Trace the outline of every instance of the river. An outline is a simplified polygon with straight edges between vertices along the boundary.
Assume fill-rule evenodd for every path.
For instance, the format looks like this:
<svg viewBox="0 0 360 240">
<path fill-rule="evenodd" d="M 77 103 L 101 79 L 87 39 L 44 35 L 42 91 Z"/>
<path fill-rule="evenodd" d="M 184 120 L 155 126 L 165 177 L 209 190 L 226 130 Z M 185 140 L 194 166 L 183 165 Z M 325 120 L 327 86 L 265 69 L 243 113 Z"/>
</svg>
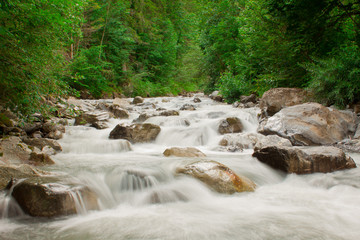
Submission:
<svg viewBox="0 0 360 240">
<path fill-rule="evenodd" d="M 155 111 L 144 106 L 133 106 L 129 120 L 110 119 L 110 128 L 102 130 L 84 126 L 68 126 L 64 138 L 59 141 L 64 151 L 54 156 L 56 164 L 42 169 L 69 177 L 88 186 L 98 194 L 100 210 L 92 211 L 83 210 L 77 215 L 52 219 L 24 217 L 0 219 L 0 239 L 8 240 L 23 239 L 40 240 L 44 239 L 79 240 L 162 239 L 166 240 L 235 239 L 263 240 L 286 239 L 344 239 L 353 240 L 360 239 L 360 168 L 324 174 L 320 173 L 308 175 L 285 174 L 270 168 L 251 156 L 253 151 L 249 149 L 233 152 L 223 151 L 218 144 L 222 137 L 217 131 L 220 120 L 229 117 L 239 117 L 242 121 L 245 132 L 256 132 L 258 108 L 241 109 L 213 101 L 205 97 L 200 97 L 202 102 L 194 103 L 192 98 L 182 97 L 166 98 L 145 98 L 146 102 L 168 110 L 178 110 L 186 103 L 196 106 L 197 111 L 180 111 L 180 116 L 154 117 L 145 121 L 161 126 L 161 131 L 154 143 L 128 145 L 124 140 L 108 140 L 109 132 L 119 123 L 130 123 L 145 111 Z M 249 178 L 257 184 L 257 191 L 227 195 L 216 193 L 200 182 L 189 177 L 174 177 L 176 167 L 194 161 L 194 159 L 175 157 L 164 157 L 163 153 L 166 148 L 175 146 L 190 146 L 198 148 L 208 156 L 204 159 L 217 161 L 226 165 L 238 174 Z M 360 161 L 360 154 L 350 154 L 359 167 Z"/>
</svg>

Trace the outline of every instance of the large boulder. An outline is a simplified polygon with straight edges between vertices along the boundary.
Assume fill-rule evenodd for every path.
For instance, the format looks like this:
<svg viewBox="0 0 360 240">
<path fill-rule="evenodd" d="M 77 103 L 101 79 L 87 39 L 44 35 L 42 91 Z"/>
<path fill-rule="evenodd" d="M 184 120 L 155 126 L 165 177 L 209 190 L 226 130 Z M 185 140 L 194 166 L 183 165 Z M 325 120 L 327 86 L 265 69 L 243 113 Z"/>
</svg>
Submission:
<svg viewBox="0 0 360 240">
<path fill-rule="evenodd" d="M 245 149 L 252 149 L 255 147 L 260 148 L 264 146 L 275 145 L 288 146 L 292 146 L 291 142 L 288 139 L 282 138 L 276 135 L 270 135 L 266 136 L 258 133 L 239 133 L 235 134 L 229 134 L 225 135 L 219 143 L 220 146 L 226 147 L 226 150 L 231 151 L 237 151 Z"/>
<path fill-rule="evenodd" d="M 263 116 L 271 116 L 280 111 L 282 108 L 291 106 L 304 103 L 308 99 L 306 90 L 295 88 L 274 88 L 265 92 L 262 97 L 260 101 L 260 107 L 262 111 Z"/>
<path fill-rule="evenodd" d="M 230 117 L 225 119 L 220 122 L 218 130 L 220 134 L 233 133 L 238 133 L 243 131 L 243 126 L 240 119 L 236 117 Z"/>
<path fill-rule="evenodd" d="M 0 163 L 0 190 L 4 189 L 12 179 L 19 179 L 26 178 L 37 177 L 49 174 L 49 173 L 40 170 L 34 167 L 27 164 L 16 165 L 6 164 L 1 165 Z"/>
<path fill-rule="evenodd" d="M 262 148 L 255 148 L 253 155 L 255 157 L 260 161 L 274 168 L 288 173 L 305 174 L 317 172 L 325 173 L 340 170 L 355 168 L 356 165 L 352 158 L 346 156 L 344 152 L 340 149 L 332 146 L 298 147 L 272 146 L 266 146 Z"/>
<path fill-rule="evenodd" d="M 262 123 L 259 127 L 258 132 L 266 135 L 275 134 L 288 139 L 292 142 L 293 145 L 330 145 L 352 136 L 354 135 L 357 120 L 355 114 L 349 111 L 339 111 L 335 109 L 325 107 L 317 103 L 306 103 L 304 104 L 288 107 L 283 109 Z"/>
<path fill-rule="evenodd" d="M 128 126 L 126 126 L 118 124 L 110 133 L 109 138 L 112 139 L 125 139 L 133 143 L 149 142 L 155 140 L 161 130 L 159 126 L 153 124 L 147 123 L 143 123 L 145 124 L 135 124 Z"/>
<path fill-rule="evenodd" d="M 74 186 L 57 183 L 54 179 L 42 178 L 29 178 L 31 179 L 21 180 L 13 185 L 12 196 L 18 203 L 25 213 L 35 217 L 55 217 L 74 214 L 87 210 L 93 210 L 98 209 L 97 196 L 88 187 L 82 186 Z"/>
<path fill-rule="evenodd" d="M 32 148 L 23 142 L 21 140 L 19 137 L 11 136 L 9 137 L 5 137 L 1 139 L 0 140 L 0 161 L 10 164 L 18 164 L 27 163 L 30 158 L 30 154 L 32 153 Z"/>
<path fill-rule="evenodd" d="M 226 166 L 220 163 L 213 161 L 199 161 L 185 166 L 177 168 L 176 173 L 188 175 L 197 179 L 201 181 L 207 185 L 213 190 L 220 193 L 231 194 L 236 193 L 234 192 L 254 191 L 256 187 L 255 183 L 248 179 L 244 177 L 240 177 L 230 169 Z"/>
<path fill-rule="evenodd" d="M 166 149 L 163 154 L 167 157 L 171 156 L 180 157 L 206 157 L 206 155 L 199 150 L 195 148 L 191 147 L 183 148 L 174 147 L 172 148 Z"/>
</svg>

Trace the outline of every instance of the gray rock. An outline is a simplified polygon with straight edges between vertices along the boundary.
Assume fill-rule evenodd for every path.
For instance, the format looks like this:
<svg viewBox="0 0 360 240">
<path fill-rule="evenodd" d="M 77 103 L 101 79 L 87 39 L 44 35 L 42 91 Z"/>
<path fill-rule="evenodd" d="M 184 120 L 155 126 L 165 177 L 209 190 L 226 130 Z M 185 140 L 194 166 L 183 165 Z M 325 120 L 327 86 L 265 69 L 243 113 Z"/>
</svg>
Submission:
<svg viewBox="0 0 360 240">
<path fill-rule="evenodd" d="M 251 102 L 252 103 L 256 103 L 257 101 L 257 96 L 254 94 L 252 94 L 248 96 L 240 96 L 240 102 L 244 104 L 247 103 Z"/>
<path fill-rule="evenodd" d="M 260 124 L 258 131 L 259 132 L 266 135 L 275 134 L 288 139 L 292 142 L 293 145 L 330 145 L 352 136 L 354 135 L 356 124 L 356 117 L 354 113 L 347 111 L 339 111 L 335 109 L 327 108 L 317 103 L 307 103 L 298 105 L 285 108 Z"/>
<path fill-rule="evenodd" d="M 240 119 L 236 117 L 230 117 L 223 120 L 220 122 L 218 130 L 220 134 L 233 133 L 238 133 L 243 131 L 243 126 Z"/>
<path fill-rule="evenodd" d="M 341 149 L 329 146 L 303 147 L 268 146 L 261 148 L 255 148 L 253 155 L 255 157 L 260 161 L 274 168 L 288 173 L 305 174 L 317 172 L 325 173 L 340 170 L 355 168 L 356 166 L 355 162 L 342 151 Z"/>
<path fill-rule="evenodd" d="M 268 116 L 272 116 L 276 113 L 280 111 L 282 108 L 291 106 L 304 103 L 307 99 L 307 92 L 301 89 L 295 88 L 273 88 L 264 93 L 260 101 L 260 106 L 263 116 L 264 117 Z"/>
<path fill-rule="evenodd" d="M 218 92 L 220 91 L 215 91 L 213 92 L 208 96 L 215 101 L 222 102 L 223 100 L 223 96 Z"/>
<path fill-rule="evenodd" d="M 188 104 L 184 104 L 180 109 L 180 110 L 195 111 L 196 109 L 194 105 Z"/>
</svg>

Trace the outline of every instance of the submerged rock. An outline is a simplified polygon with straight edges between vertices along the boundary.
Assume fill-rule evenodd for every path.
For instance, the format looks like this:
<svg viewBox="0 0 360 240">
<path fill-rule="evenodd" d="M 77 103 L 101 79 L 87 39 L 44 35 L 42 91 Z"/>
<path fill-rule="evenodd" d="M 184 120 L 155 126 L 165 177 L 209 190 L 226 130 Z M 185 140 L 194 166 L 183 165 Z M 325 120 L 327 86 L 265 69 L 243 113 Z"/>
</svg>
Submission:
<svg viewBox="0 0 360 240">
<path fill-rule="evenodd" d="M 285 108 L 271 117 L 260 125 L 258 131 L 264 135 L 275 134 L 288 139 L 292 142 L 293 145 L 330 145 L 354 135 L 356 124 L 356 117 L 354 113 L 346 111 L 340 111 L 322 106 L 321 104 L 315 103 L 306 103 L 304 104 L 298 105 Z"/>
<path fill-rule="evenodd" d="M 149 142 L 155 140 L 161 130 L 159 126 L 153 124 L 147 123 L 143 124 L 135 124 L 128 126 L 126 126 L 118 124 L 110 133 L 109 138 L 112 139 L 125 139 L 133 143 Z"/>
<path fill-rule="evenodd" d="M 304 103 L 307 99 L 307 93 L 305 90 L 296 88 L 274 88 L 265 92 L 262 97 L 260 101 L 260 106 L 263 116 L 272 116 L 279 111 L 285 107 L 287 107 Z"/>
<path fill-rule="evenodd" d="M 288 173 L 305 174 L 317 172 L 325 173 L 340 170 L 355 168 L 356 164 L 351 157 L 346 156 L 344 152 L 340 149 L 335 147 L 327 146 L 305 147 L 267 146 L 266 146 L 261 148 L 255 148 L 253 155 L 255 157 L 260 161 L 274 168 Z"/>
<path fill-rule="evenodd" d="M 191 111 L 195 111 L 196 109 L 194 105 L 189 104 L 185 104 L 179 109 L 182 110 Z"/>
<path fill-rule="evenodd" d="M 238 192 L 250 191 L 251 192 L 255 190 L 256 186 L 252 181 L 245 177 L 240 177 L 230 169 L 226 166 L 220 163 L 213 161 L 200 161 L 178 168 L 176 171 L 177 174 L 183 174 L 191 176 L 201 181 L 207 185 L 213 190 L 220 193 L 231 194 Z"/>
<path fill-rule="evenodd" d="M 191 147 L 183 148 L 174 147 L 172 148 L 166 149 L 163 154 L 167 157 L 171 156 L 180 157 L 206 157 L 206 155 L 199 150 L 195 148 Z"/>
<path fill-rule="evenodd" d="M 243 131 L 243 126 L 240 119 L 236 117 L 230 117 L 223 120 L 220 122 L 218 130 L 220 134 L 233 133 L 238 133 Z"/>
<path fill-rule="evenodd" d="M 12 197 L 16 200 L 25 213 L 35 217 L 55 217 L 80 213 L 81 209 L 92 210 L 98 209 L 97 197 L 90 189 L 84 186 L 80 186 L 74 187 L 54 182 L 53 179 L 43 178 L 31 178 L 14 184 L 12 194 L 11 192 Z"/>
</svg>

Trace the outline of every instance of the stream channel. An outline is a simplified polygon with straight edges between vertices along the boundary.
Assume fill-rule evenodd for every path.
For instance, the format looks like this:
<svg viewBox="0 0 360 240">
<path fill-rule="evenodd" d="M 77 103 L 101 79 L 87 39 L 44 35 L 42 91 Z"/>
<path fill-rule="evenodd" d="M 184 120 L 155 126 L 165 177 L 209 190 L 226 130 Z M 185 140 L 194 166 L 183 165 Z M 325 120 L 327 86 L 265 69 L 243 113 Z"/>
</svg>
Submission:
<svg viewBox="0 0 360 240">
<path fill-rule="evenodd" d="M 97 193 L 100 210 L 90 211 L 80 210 L 79 214 L 54 219 L 23 217 L 0 219 L 0 240 L 31 239 L 87 240 L 154 239 L 174 240 L 231 239 L 268 240 L 281 239 L 346 239 L 353 240 L 360 239 L 360 168 L 324 174 L 320 173 L 305 175 L 285 174 L 271 168 L 252 157 L 252 148 L 233 152 L 225 151 L 218 145 L 223 136 L 218 133 L 219 122 L 227 117 L 239 117 L 244 125 L 244 132 L 256 132 L 258 108 L 240 109 L 200 96 L 201 103 L 194 103 L 193 98 L 181 97 L 147 98 L 143 106 L 131 105 L 130 118 L 124 120 L 110 119 L 109 128 L 101 130 L 85 126 L 68 126 L 64 137 L 59 141 L 64 151 L 52 157 L 57 164 L 42 169 L 70 177 L 74 177 L 81 183 L 88 186 Z M 175 176 L 175 168 L 199 160 L 194 158 L 166 157 L 162 154 L 166 148 L 175 147 L 196 147 L 208 156 L 202 159 L 217 161 L 227 166 L 239 175 L 248 177 L 257 184 L 256 192 L 246 192 L 227 195 L 214 192 L 198 180 L 184 176 Z M 110 131 L 119 123 L 131 124 L 140 114 L 154 109 L 145 109 L 150 103 L 168 110 L 178 110 L 186 103 L 196 106 L 196 111 L 180 111 L 180 116 L 161 116 L 149 118 L 146 122 L 161 126 L 161 132 L 153 143 L 127 145 L 124 140 L 112 140 L 108 138 Z M 360 167 L 360 154 L 350 154 L 350 155 Z"/>
</svg>

